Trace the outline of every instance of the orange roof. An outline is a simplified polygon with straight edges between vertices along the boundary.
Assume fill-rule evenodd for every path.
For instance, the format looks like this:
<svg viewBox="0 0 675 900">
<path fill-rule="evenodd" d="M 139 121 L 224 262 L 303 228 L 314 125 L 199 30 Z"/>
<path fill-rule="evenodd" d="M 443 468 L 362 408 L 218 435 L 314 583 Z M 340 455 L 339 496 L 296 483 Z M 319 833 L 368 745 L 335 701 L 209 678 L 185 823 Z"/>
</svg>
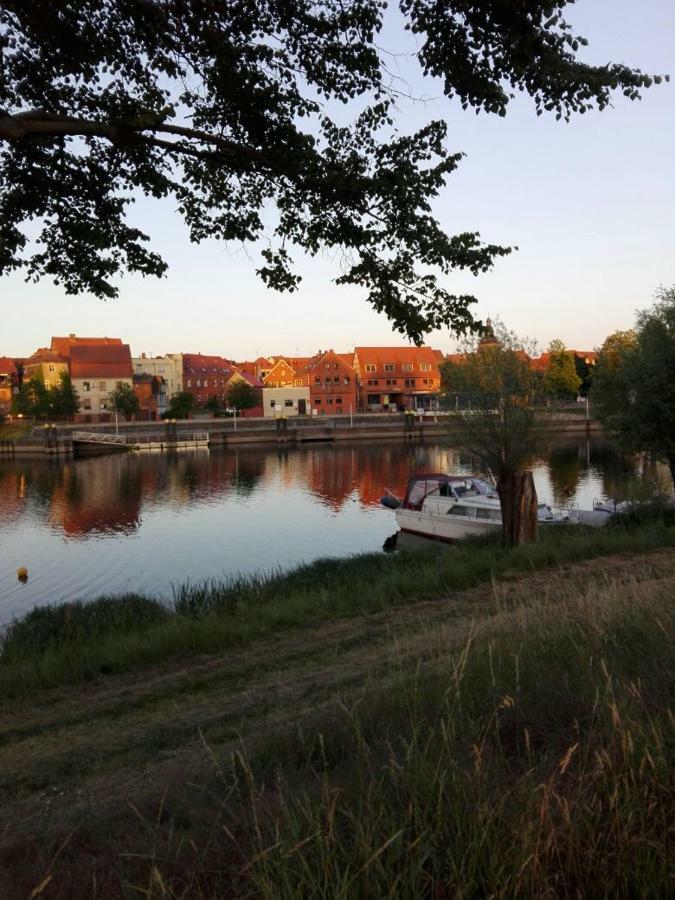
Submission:
<svg viewBox="0 0 675 900">
<path fill-rule="evenodd" d="M 52 337 L 50 349 L 66 357 L 70 356 L 70 351 L 71 347 L 81 345 L 122 345 L 122 341 L 120 338 L 98 337 L 79 337 L 72 334 L 66 337 Z"/>
<path fill-rule="evenodd" d="M 438 361 L 435 351 L 428 347 L 356 347 L 355 352 L 361 365 L 370 364 L 381 366 L 387 363 L 399 364 L 410 363 L 430 363 L 437 367 Z"/>
<path fill-rule="evenodd" d="M 72 346 L 70 352 L 70 369 L 72 378 L 103 378 L 132 379 L 133 372 L 129 345 L 124 344 L 94 345 L 81 344 Z"/>
<path fill-rule="evenodd" d="M 14 359 L 0 356 L 0 375 L 10 375 L 14 376 L 16 373 L 16 367 Z"/>
</svg>

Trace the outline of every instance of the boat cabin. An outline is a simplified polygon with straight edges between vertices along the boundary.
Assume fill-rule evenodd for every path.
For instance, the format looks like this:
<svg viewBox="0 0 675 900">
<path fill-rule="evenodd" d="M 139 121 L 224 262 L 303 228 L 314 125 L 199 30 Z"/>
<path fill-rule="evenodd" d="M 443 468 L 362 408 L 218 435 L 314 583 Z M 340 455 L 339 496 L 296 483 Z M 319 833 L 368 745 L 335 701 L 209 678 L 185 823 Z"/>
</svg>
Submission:
<svg viewBox="0 0 675 900">
<path fill-rule="evenodd" d="M 420 511 L 424 503 L 429 499 L 441 498 L 459 501 L 466 499 L 485 498 L 498 499 L 495 487 L 485 480 L 474 476 L 468 476 L 448 475 L 440 473 L 417 474 L 409 479 L 406 494 L 401 509 Z"/>
</svg>

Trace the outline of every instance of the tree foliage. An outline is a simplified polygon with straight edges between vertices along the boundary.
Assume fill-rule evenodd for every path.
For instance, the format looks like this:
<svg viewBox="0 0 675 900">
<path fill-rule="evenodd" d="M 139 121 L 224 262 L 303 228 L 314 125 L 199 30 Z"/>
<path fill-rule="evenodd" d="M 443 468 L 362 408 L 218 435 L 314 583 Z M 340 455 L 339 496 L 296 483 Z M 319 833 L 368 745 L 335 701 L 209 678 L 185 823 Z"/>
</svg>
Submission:
<svg viewBox="0 0 675 900">
<path fill-rule="evenodd" d="M 551 342 L 548 349 L 549 355 L 543 379 L 545 391 L 552 396 L 564 399 L 575 398 L 582 382 L 577 372 L 573 353 L 567 350 L 563 342 L 557 339 Z"/>
<path fill-rule="evenodd" d="M 128 418 L 138 413 L 140 409 L 140 403 L 138 398 L 129 384 L 122 382 L 116 386 L 114 391 L 109 394 L 109 402 L 111 410 Z"/>
<path fill-rule="evenodd" d="M 77 393 L 73 387 L 70 375 L 66 372 L 61 373 L 58 384 L 49 387 L 45 385 L 42 375 L 38 372 L 28 380 L 23 380 L 17 395 L 12 400 L 11 411 L 15 415 L 29 416 L 33 418 L 46 418 L 50 417 L 67 418 L 74 416 L 79 411 L 79 399 Z"/>
<path fill-rule="evenodd" d="M 374 308 L 387 315 L 395 327 L 419 343 L 426 331 L 446 325 L 462 332 L 472 326 L 471 296 L 450 294 L 443 278 L 457 268 L 482 273 L 510 249 L 482 242 L 474 230 L 448 237 L 432 214 L 432 202 L 462 157 L 446 149 L 446 124 L 433 120 L 412 135 L 395 129 L 395 91 L 391 88 L 381 38 L 385 0 L 241 0 L 226 3 L 221 0 L 31 0 L 4 0 L 0 5 L 0 273 L 21 269 L 30 278 L 50 277 L 71 294 L 88 291 L 103 299 L 117 294 L 113 278 L 123 270 L 161 276 L 167 265 L 147 244 L 148 236 L 127 220 L 134 193 L 171 199 L 182 213 L 192 242 L 210 238 L 256 244 L 260 250 L 259 276 L 269 287 L 290 292 L 299 285 L 291 254 L 293 246 L 313 255 L 327 249 L 343 256 L 339 283 L 362 287 Z M 399 0 L 401 17 L 418 41 L 418 58 L 424 74 L 441 80 L 445 94 L 467 107 L 503 115 L 516 90 L 530 94 L 539 113 L 550 112 L 560 118 L 607 106 L 615 88 L 634 100 L 653 78 L 623 65 L 590 66 L 576 56 L 585 39 L 574 35 L 562 14 L 568 0 L 471 0 Z M 358 110 L 345 125 L 331 112 L 348 103 Z M 26 224 L 38 223 L 37 242 L 28 241 Z"/>
<path fill-rule="evenodd" d="M 227 406 L 235 409 L 241 411 L 254 408 L 262 405 L 261 391 L 257 388 L 245 381 L 237 379 L 231 382 L 227 389 L 226 396 L 226 402 Z"/>
<path fill-rule="evenodd" d="M 619 332 L 606 340 L 599 354 L 592 395 L 594 409 L 608 431 L 614 435 L 624 447 L 632 451 L 647 451 L 668 462 L 675 486 L 675 287 L 657 291 L 656 301 L 652 307 L 638 313 L 634 332 Z"/>
<path fill-rule="evenodd" d="M 196 401 L 194 395 L 188 392 L 179 392 L 172 397 L 168 408 L 164 415 L 164 419 L 187 419 L 196 406 Z"/>
<path fill-rule="evenodd" d="M 58 384 L 50 389 L 50 399 L 51 411 L 55 416 L 64 417 L 72 417 L 79 411 L 80 405 L 78 394 L 73 386 L 70 374 L 64 371 L 60 374 Z"/>
</svg>

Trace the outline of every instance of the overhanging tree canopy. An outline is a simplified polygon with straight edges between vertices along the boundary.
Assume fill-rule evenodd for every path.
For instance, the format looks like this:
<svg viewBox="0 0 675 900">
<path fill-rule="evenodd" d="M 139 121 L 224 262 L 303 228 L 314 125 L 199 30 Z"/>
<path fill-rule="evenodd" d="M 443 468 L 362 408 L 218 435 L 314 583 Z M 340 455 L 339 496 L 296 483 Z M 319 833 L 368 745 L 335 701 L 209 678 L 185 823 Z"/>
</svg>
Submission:
<svg viewBox="0 0 675 900">
<path fill-rule="evenodd" d="M 362 286 L 374 308 L 386 314 L 396 328 L 419 343 L 428 330 L 447 325 L 461 333 L 472 325 L 471 296 L 451 294 L 442 284 L 443 277 L 457 268 L 482 273 L 510 249 L 483 243 L 475 231 L 448 237 L 431 213 L 431 203 L 461 158 L 446 149 L 446 125 L 435 120 L 411 136 L 397 133 L 393 121 L 393 100 L 378 44 L 386 2 L 379 0 L 123 0 L 0 0 L 0 274 L 22 268 L 29 278 L 51 277 L 69 293 L 88 291 L 103 298 L 117 295 L 112 278 L 123 270 L 161 276 L 167 264 L 147 246 L 148 237 L 125 218 L 134 193 L 174 198 L 195 242 L 208 237 L 246 242 L 263 241 L 259 277 L 276 290 L 294 290 L 298 283 L 289 250 L 293 245 L 313 255 L 325 248 L 344 254 L 338 283 Z M 574 36 L 561 14 L 568 0 L 399 0 L 401 14 L 419 41 L 419 60 L 425 74 L 441 79 L 444 92 L 469 107 L 503 115 L 515 90 L 530 93 L 538 109 L 562 117 L 607 105 L 615 88 L 633 100 L 653 79 L 623 65 L 589 66 L 576 57 L 584 39 Z M 356 102 L 361 111 L 350 126 L 339 125 L 330 115 L 327 101 Z M 28 222 L 38 222 L 38 241 L 29 243 L 24 228 Z"/>
</svg>

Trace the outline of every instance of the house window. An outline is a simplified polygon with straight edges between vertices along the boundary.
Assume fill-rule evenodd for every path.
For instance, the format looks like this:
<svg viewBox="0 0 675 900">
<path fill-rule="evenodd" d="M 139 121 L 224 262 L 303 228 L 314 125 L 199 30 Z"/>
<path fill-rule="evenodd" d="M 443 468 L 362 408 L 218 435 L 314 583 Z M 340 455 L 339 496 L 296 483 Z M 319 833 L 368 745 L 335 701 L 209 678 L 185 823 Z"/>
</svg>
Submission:
<svg viewBox="0 0 675 900">
<path fill-rule="evenodd" d="M 291 399 L 285 399 L 284 402 L 284 406 L 287 407 L 293 407 L 293 400 Z"/>
<path fill-rule="evenodd" d="M 86 392 L 90 392 L 91 389 L 90 382 L 86 381 L 84 382 L 83 383 L 83 391 Z"/>
<path fill-rule="evenodd" d="M 322 402 L 320 397 L 316 397 L 314 400 L 314 404 L 317 405 L 321 405 L 321 401 Z"/>
<path fill-rule="evenodd" d="M 315 379 L 315 384 L 320 384 L 321 382 L 321 378 L 320 376 L 316 376 Z"/>
<path fill-rule="evenodd" d="M 340 383 L 340 379 L 339 376 L 334 376 L 333 380 L 334 384 L 338 384 Z"/>
<path fill-rule="evenodd" d="M 420 363 L 420 371 L 425 372 L 430 372 L 431 370 L 431 364 L 427 363 Z"/>
<path fill-rule="evenodd" d="M 367 401 L 369 405 L 380 405 L 380 394 L 371 394 L 367 396 Z"/>
<path fill-rule="evenodd" d="M 108 403 L 106 399 L 100 401 L 100 409 L 104 411 L 108 409 Z"/>
<path fill-rule="evenodd" d="M 54 373 L 55 371 L 55 366 L 51 364 L 48 367 L 49 374 L 50 373 Z"/>
<path fill-rule="evenodd" d="M 392 384 L 392 380 L 391 379 L 387 379 L 386 381 L 386 385 L 389 386 L 393 385 Z"/>
<path fill-rule="evenodd" d="M 86 410 L 91 410 L 91 400 L 87 398 L 83 400 L 83 409 Z"/>
<path fill-rule="evenodd" d="M 349 385 L 350 383 L 350 378 L 349 376 L 345 376 L 343 380 L 343 382 L 345 385 Z"/>
<path fill-rule="evenodd" d="M 337 397 L 335 401 L 336 405 L 342 405 L 342 399 L 341 397 Z"/>
<path fill-rule="evenodd" d="M 365 371 L 368 372 L 376 372 L 377 368 L 374 364 L 366 364 L 365 367 Z"/>
<path fill-rule="evenodd" d="M 275 407 L 276 403 L 277 402 L 273 399 L 271 399 L 270 402 L 270 407 L 273 408 Z"/>
<path fill-rule="evenodd" d="M 200 402 L 202 401 L 202 397 L 201 394 L 198 394 L 197 397 L 197 401 Z"/>
<path fill-rule="evenodd" d="M 331 365 L 330 363 L 326 363 L 325 366 L 325 367 L 328 371 L 331 367 Z"/>
<path fill-rule="evenodd" d="M 413 364 L 409 363 L 403 363 L 401 367 L 403 372 L 409 372 L 413 371 Z"/>
<path fill-rule="evenodd" d="M 385 363 L 383 367 L 385 372 L 392 372 L 396 369 L 395 368 L 394 364 L 390 363 Z"/>
<path fill-rule="evenodd" d="M 165 368 L 163 367 L 159 367 L 158 369 L 158 373 L 160 374 L 164 374 L 165 370 Z"/>
<path fill-rule="evenodd" d="M 328 399 L 327 397 L 327 404 L 332 405 L 333 403 L 333 399 L 329 397 Z"/>
<path fill-rule="evenodd" d="M 98 388 L 100 392 L 106 392 L 107 388 L 107 382 L 105 381 L 100 381 L 98 385 Z"/>
<path fill-rule="evenodd" d="M 192 386 L 192 380 L 190 379 L 188 379 L 186 383 L 188 388 Z"/>
</svg>

